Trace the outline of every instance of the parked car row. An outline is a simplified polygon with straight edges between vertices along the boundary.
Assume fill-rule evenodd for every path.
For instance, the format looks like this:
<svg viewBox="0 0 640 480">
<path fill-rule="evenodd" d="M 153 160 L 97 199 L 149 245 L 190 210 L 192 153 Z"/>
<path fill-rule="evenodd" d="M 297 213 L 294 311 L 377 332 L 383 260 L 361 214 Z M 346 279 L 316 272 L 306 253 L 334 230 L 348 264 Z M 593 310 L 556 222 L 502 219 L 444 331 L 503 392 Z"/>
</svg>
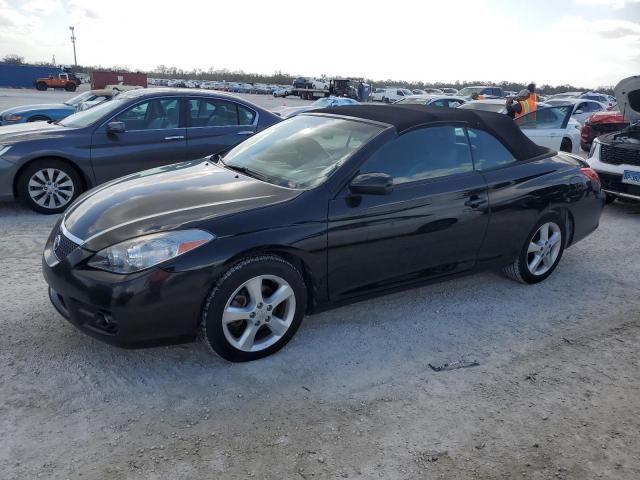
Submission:
<svg viewBox="0 0 640 480">
<path fill-rule="evenodd" d="M 277 90 L 284 87 L 280 85 L 257 83 L 231 82 L 224 82 L 200 80 L 166 79 L 150 78 L 148 81 L 149 85 L 156 86 L 162 86 L 174 88 L 196 88 L 236 93 L 272 94 Z"/>
</svg>

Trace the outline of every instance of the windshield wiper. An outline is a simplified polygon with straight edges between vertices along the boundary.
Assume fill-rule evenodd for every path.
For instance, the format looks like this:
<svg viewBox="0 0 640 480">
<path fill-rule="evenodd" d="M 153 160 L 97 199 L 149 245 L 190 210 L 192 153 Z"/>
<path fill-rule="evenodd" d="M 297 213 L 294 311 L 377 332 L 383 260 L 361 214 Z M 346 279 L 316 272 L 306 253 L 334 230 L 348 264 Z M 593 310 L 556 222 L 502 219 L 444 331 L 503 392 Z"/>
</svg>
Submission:
<svg viewBox="0 0 640 480">
<path fill-rule="evenodd" d="M 269 183 L 273 183 L 269 177 L 262 174 L 254 171 L 246 167 L 231 165 L 224 163 L 220 157 L 219 161 L 227 168 L 243 174 Z"/>
</svg>

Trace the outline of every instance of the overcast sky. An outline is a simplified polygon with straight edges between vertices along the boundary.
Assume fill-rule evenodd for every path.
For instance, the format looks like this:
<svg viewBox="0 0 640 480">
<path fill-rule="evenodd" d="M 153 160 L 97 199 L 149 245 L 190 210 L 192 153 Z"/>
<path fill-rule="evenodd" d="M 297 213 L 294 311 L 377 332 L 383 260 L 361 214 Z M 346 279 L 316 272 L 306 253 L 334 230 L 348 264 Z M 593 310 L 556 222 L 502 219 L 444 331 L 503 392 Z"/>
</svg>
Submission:
<svg viewBox="0 0 640 480">
<path fill-rule="evenodd" d="M 321 0 L 311 2 L 280 0 L 205 1 L 185 0 L 0 0 L 0 57 L 12 53 L 24 56 L 27 61 L 50 60 L 54 53 L 57 63 L 72 64 L 74 59 L 67 26 L 76 26 L 78 63 L 82 64 L 152 69 L 161 64 L 187 69 L 227 68 L 262 73 L 282 72 L 307 76 L 330 75 L 361 76 L 376 79 L 388 78 L 419 81 L 502 80 L 587 86 L 612 85 L 625 76 L 640 74 L 640 0 L 576 0 L 482 1 L 478 0 L 373 2 Z"/>
</svg>

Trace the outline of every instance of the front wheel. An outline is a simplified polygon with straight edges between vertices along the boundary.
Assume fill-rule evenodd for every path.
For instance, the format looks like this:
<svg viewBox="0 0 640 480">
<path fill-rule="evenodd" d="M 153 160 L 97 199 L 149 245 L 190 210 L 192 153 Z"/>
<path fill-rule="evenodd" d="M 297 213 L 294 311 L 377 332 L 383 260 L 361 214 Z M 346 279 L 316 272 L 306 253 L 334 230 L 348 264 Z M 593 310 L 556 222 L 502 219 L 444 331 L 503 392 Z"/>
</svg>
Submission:
<svg viewBox="0 0 640 480">
<path fill-rule="evenodd" d="M 216 283 L 205 303 L 202 316 L 201 329 L 205 343 L 219 355 L 229 361 L 241 362 L 254 360 L 265 357 L 281 349 L 293 336 L 301 323 L 307 305 L 307 290 L 302 276 L 298 269 L 282 258 L 270 255 L 245 258 L 228 269 Z"/>
<path fill-rule="evenodd" d="M 69 83 L 65 85 L 65 90 L 70 92 L 74 92 L 75 91 L 77 87 L 75 83 Z"/>
<path fill-rule="evenodd" d="M 21 172 L 17 182 L 17 190 L 19 198 L 25 205 L 38 212 L 48 214 L 61 213 L 82 192 L 82 181 L 76 170 L 67 163 L 56 159 L 43 159 L 34 162 L 29 165 Z"/>
<path fill-rule="evenodd" d="M 606 204 L 610 204 L 614 202 L 617 198 L 617 197 L 618 196 L 607 193 L 606 196 L 606 201 L 605 199 Z"/>
<path fill-rule="evenodd" d="M 504 268 L 503 272 L 510 278 L 521 283 L 532 284 L 545 280 L 556 268 L 563 254 L 565 243 L 565 231 L 564 224 L 560 216 L 556 214 L 547 214 L 537 223 L 528 236 L 518 256 L 510 266 Z"/>
</svg>

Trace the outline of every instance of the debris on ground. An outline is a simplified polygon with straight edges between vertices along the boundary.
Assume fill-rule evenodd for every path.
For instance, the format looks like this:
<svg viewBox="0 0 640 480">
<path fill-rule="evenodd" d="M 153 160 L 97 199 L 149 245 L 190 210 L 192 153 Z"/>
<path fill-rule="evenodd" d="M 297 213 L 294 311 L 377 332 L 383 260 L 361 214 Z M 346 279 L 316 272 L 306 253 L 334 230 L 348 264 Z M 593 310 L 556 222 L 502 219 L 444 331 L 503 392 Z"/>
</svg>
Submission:
<svg viewBox="0 0 640 480">
<path fill-rule="evenodd" d="M 468 368 L 477 366 L 481 365 L 476 361 L 469 361 L 463 359 L 453 362 L 441 364 L 442 365 L 435 365 L 431 363 L 428 364 L 431 369 L 437 372 L 457 369 L 464 368 Z"/>
</svg>

